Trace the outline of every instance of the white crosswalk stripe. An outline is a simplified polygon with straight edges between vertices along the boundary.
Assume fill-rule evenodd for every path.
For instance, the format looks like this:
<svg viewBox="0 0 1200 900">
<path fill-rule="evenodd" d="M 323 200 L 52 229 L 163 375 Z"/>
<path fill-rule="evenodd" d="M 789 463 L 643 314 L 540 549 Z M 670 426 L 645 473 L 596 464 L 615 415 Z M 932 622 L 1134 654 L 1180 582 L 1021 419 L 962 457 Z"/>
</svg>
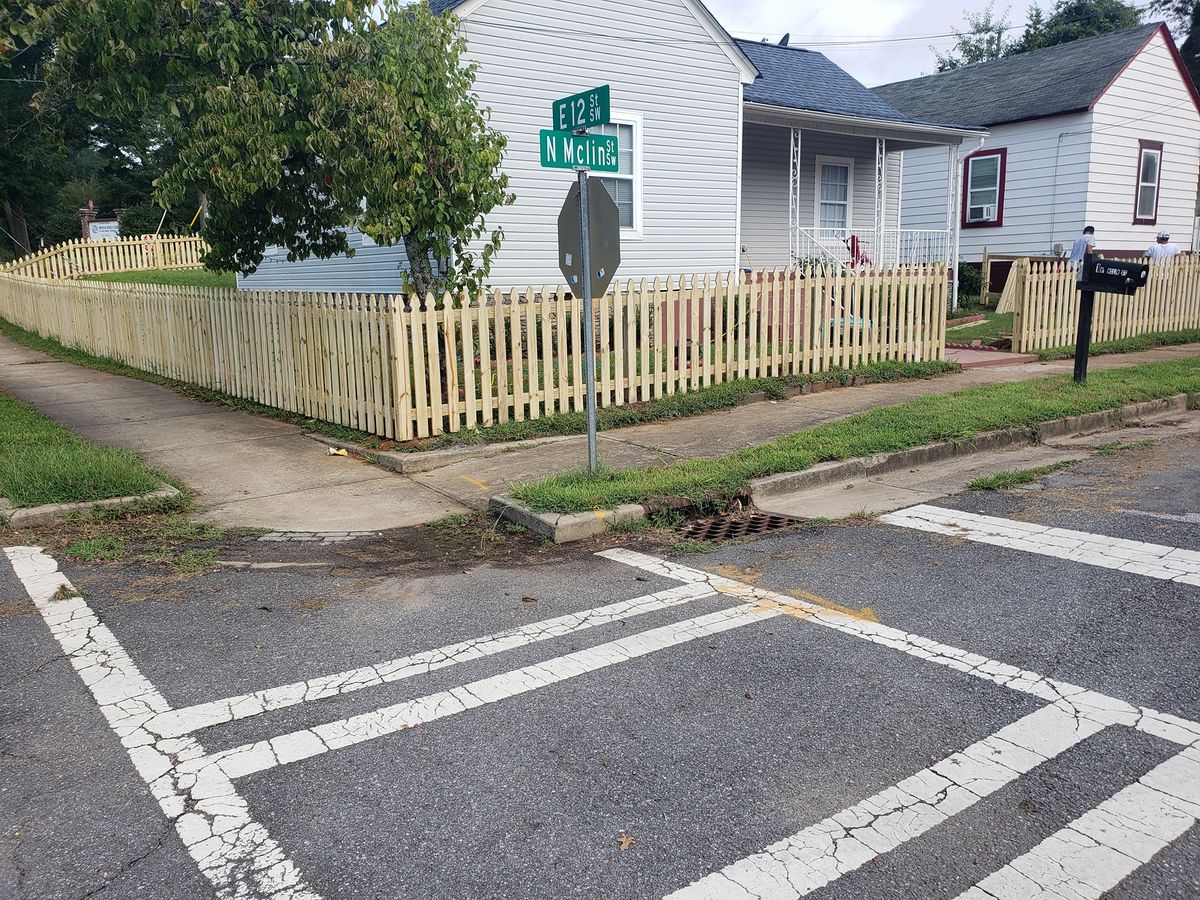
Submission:
<svg viewBox="0 0 1200 900">
<path fill-rule="evenodd" d="M 975 542 L 1047 556 L 1159 579 L 1200 586 L 1200 552 L 1193 550 L 1078 531 L 921 504 L 881 516 L 879 521 L 897 526 L 966 539 Z"/>
<path fill-rule="evenodd" d="M 706 584 L 719 592 L 826 627 L 1047 700 L 1050 704 L 941 762 L 837 814 L 731 864 L 671 894 L 669 900 L 793 900 L 826 885 L 934 827 L 1049 759 L 1106 727 L 1122 724 L 1188 748 L 1100 807 L 1078 820 L 1079 828 L 1066 837 L 1066 829 L 1012 866 L 1052 865 L 1092 833 L 1096 822 L 1120 824 L 1124 831 L 1114 829 L 1108 850 L 1092 854 L 1094 865 L 1107 864 L 1109 872 L 1132 872 L 1149 858 L 1145 851 L 1157 841 L 1158 850 L 1183 833 L 1200 810 L 1200 767 L 1200 724 L 1113 698 L 877 623 L 700 570 L 625 549 L 612 549 L 599 554 L 655 574 L 693 584 Z M 1064 876 L 1045 880 L 1046 893 L 993 894 L 983 881 L 964 896 L 970 900 L 1027 900 L 1031 897 L 1077 900 L 1098 896 L 1085 880 L 1076 885 Z M 1021 870 L 1005 868 L 994 876 L 1007 885 Z M 1053 883 L 1063 887 L 1064 893 L 1052 893 Z M 1140 830 L 1157 829 L 1149 839 Z M 1108 854 L 1127 854 L 1126 862 Z"/>
<path fill-rule="evenodd" d="M 1200 816 L 1200 748 L 1192 747 L 1168 759 L 1134 783 L 1122 790 L 959 896 L 958 900 L 1097 900 L 1191 828 Z"/>
</svg>

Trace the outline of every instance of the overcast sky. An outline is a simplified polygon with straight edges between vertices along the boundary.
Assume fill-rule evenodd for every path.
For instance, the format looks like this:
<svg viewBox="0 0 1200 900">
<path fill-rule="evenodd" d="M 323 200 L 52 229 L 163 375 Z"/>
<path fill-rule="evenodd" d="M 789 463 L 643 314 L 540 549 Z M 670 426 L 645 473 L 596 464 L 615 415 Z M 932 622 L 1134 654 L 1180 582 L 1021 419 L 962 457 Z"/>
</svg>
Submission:
<svg viewBox="0 0 1200 900">
<path fill-rule="evenodd" d="M 943 51 L 954 45 L 954 37 L 929 37 L 949 34 L 954 27 L 962 28 L 964 10 L 979 11 L 987 5 L 986 0 L 966 0 L 965 5 L 949 0 L 829 0 L 823 3 L 799 3 L 794 0 L 706 0 L 706 5 L 734 37 L 779 39 L 786 32 L 791 32 L 790 44 L 821 51 L 868 87 L 931 73 L 936 69 L 932 45 Z M 1014 0 L 1010 7 L 1010 22 L 1023 25 L 1031 0 Z M 997 13 L 1005 10 L 1005 3 L 996 2 Z M 1009 32 L 1010 37 L 1020 35 L 1020 30 Z M 1043 9 L 1052 6 L 1052 2 L 1042 2 Z"/>
</svg>

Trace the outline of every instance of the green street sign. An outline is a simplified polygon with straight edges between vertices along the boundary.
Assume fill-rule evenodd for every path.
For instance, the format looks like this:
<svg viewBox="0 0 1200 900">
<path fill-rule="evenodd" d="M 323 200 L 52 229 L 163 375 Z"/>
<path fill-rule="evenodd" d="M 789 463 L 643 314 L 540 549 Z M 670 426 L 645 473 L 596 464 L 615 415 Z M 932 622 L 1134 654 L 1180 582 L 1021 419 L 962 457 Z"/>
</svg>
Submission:
<svg viewBox="0 0 1200 900">
<path fill-rule="evenodd" d="M 618 168 L 618 142 L 615 135 L 575 135 L 567 131 L 545 129 L 540 131 L 539 143 L 540 149 L 540 162 L 543 167 L 566 168 L 585 167 L 598 172 L 616 172 Z"/>
<path fill-rule="evenodd" d="M 552 125 L 554 130 L 569 131 L 609 123 L 610 119 L 610 92 L 609 85 L 602 85 L 584 92 L 554 101 Z"/>
</svg>

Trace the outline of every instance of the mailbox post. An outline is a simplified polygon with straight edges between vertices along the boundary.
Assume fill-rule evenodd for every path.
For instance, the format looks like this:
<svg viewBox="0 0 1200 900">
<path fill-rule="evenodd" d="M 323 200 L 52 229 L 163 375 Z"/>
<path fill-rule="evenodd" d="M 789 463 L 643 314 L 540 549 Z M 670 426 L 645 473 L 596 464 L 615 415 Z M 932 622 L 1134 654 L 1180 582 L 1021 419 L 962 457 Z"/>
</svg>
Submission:
<svg viewBox="0 0 1200 900">
<path fill-rule="evenodd" d="M 1149 267 L 1144 264 L 1105 260 L 1088 253 L 1084 258 L 1079 287 L 1081 293 L 1074 365 L 1074 383 L 1081 384 L 1086 382 L 1096 290 L 1106 293 L 1131 295 L 1147 283 Z"/>
</svg>

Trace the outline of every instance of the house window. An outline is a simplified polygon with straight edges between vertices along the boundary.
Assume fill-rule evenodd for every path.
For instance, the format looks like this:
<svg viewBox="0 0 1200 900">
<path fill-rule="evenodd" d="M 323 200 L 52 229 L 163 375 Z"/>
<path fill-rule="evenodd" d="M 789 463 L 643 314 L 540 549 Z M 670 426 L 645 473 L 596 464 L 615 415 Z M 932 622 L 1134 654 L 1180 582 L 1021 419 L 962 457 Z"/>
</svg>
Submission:
<svg viewBox="0 0 1200 900">
<path fill-rule="evenodd" d="M 1006 160 L 1006 148 L 1002 148 L 973 155 L 964 161 L 963 210 L 963 226 L 968 227 L 992 227 L 1002 225 Z"/>
<path fill-rule="evenodd" d="M 590 129 L 590 133 L 616 136 L 618 141 L 618 172 L 604 176 L 602 181 L 618 207 L 620 227 L 627 229 L 636 229 L 640 227 L 638 211 L 638 180 L 641 173 L 636 171 L 636 163 L 639 156 L 635 142 L 640 136 L 633 122 L 614 122 Z"/>
<path fill-rule="evenodd" d="M 817 171 L 817 224 L 820 229 L 832 229 L 842 232 L 848 231 L 851 220 L 851 202 L 853 186 L 853 167 L 852 160 L 818 157 L 816 161 Z"/>
<path fill-rule="evenodd" d="M 1163 146 L 1162 142 L 1139 140 L 1138 166 L 1133 224 L 1156 225 L 1160 183 Z"/>
</svg>

